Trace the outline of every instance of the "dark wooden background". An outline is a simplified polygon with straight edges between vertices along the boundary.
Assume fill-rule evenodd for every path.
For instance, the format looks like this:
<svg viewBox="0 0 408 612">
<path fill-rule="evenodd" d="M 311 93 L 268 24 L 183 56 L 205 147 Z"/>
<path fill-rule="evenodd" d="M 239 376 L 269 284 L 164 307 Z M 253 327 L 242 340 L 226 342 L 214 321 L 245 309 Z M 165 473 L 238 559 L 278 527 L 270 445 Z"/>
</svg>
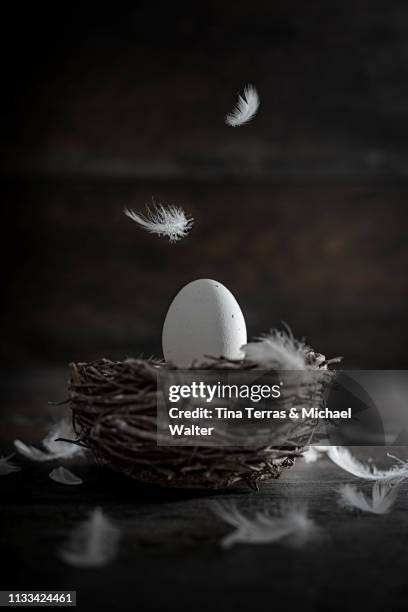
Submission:
<svg viewBox="0 0 408 612">
<path fill-rule="evenodd" d="M 213 277 L 230 287 L 241 305 L 252 337 L 284 321 L 319 350 L 331 355 L 344 355 L 347 367 L 407 367 L 408 359 L 407 263 L 408 129 L 408 7 L 404 1 L 374 2 L 264 2 L 204 3 L 189 6 L 136 3 L 131 9 L 38 8 L 5 14 L 4 25 L 2 208 L 11 225 L 4 233 L 5 312 L 1 346 L 8 364 L 16 368 L 62 366 L 69 361 L 152 353 L 159 356 L 162 323 L 168 304 L 181 286 L 194 278 Z M 123 215 L 124 205 L 141 209 L 153 199 L 182 205 L 197 221 L 189 238 L 176 246 L 142 232 Z M 262 97 L 259 116 L 244 129 L 229 129 L 222 120 L 246 82 L 255 83 Z"/>
</svg>

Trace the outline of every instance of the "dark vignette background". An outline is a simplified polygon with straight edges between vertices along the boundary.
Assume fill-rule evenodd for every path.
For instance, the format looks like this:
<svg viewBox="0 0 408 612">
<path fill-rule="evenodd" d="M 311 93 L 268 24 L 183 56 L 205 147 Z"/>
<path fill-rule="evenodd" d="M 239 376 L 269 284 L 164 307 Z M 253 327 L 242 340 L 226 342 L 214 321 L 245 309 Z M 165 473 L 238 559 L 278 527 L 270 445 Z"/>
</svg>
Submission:
<svg viewBox="0 0 408 612">
<path fill-rule="evenodd" d="M 318 350 L 331 356 L 344 355 L 346 368 L 408 368 L 408 299 L 408 5 L 404 0 L 372 1 L 364 0 L 236 2 L 156 3 L 86 7 L 77 3 L 2 6 L 1 19 L 1 183 L 3 267 L 2 376 L 6 391 L 1 404 L 0 451 L 6 453 L 14 438 L 35 442 L 42 438 L 49 417 L 61 412 L 46 401 L 64 398 L 68 361 L 141 354 L 160 356 L 161 327 L 168 305 L 178 289 L 193 278 L 213 277 L 231 288 L 244 312 L 251 337 L 285 321 Z M 3 588 L 76 588 L 90 609 L 98 591 L 97 609 L 117 609 L 134 601 L 128 595 L 134 587 L 150 609 L 167 608 L 172 594 L 179 609 L 203 608 L 243 604 L 247 609 L 262 597 L 300 604 L 306 610 L 346 609 L 350 600 L 382 609 L 406 609 L 406 510 L 403 503 L 390 520 L 350 521 L 338 507 L 331 480 L 345 477 L 326 465 L 307 472 L 300 470 L 257 496 L 242 496 L 242 505 L 280 503 L 282 497 L 308 502 L 314 516 L 326 523 L 333 539 L 321 549 L 294 552 L 280 547 L 272 564 L 269 547 L 238 549 L 236 556 L 224 556 L 215 545 L 226 530 L 210 516 L 206 500 L 192 494 L 148 492 L 109 472 L 86 474 L 86 489 L 49 488 L 48 467 L 25 466 L 23 471 L 2 480 L 0 549 L 7 564 Z M 124 551 L 113 570 L 83 573 L 65 568 L 54 556 L 66 534 L 97 503 L 126 528 Z M 190 237 L 175 246 L 142 232 L 123 215 L 124 206 L 141 208 L 152 199 L 182 205 L 197 220 Z M 232 130 L 222 122 L 246 82 L 255 83 L 261 95 L 260 113 L 249 127 Z"/>
<path fill-rule="evenodd" d="M 6 9 L 2 17 L 3 153 L 2 208 L 12 225 L 2 238 L 6 245 L 3 350 L 7 364 L 19 369 L 61 367 L 71 360 L 86 360 L 106 356 L 161 354 L 160 337 L 163 318 L 173 296 L 187 281 L 201 277 L 217 278 L 232 290 L 245 313 L 250 337 L 284 321 L 319 350 L 330 355 L 344 355 L 347 368 L 407 367 L 407 276 L 408 6 L 403 2 L 273 2 L 195 3 L 188 5 L 134 3 L 133 8 L 88 9 L 67 4 L 44 8 Z M 141 208 L 152 199 L 183 205 L 197 220 L 190 238 L 174 246 L 142 232 L 123 215 L 124 206 Z M 261 109 L 253 125 L 240 129 L 227 128 L 222 120 L 246 82 L 253 82 L 260 91 Z"/>
</svg>

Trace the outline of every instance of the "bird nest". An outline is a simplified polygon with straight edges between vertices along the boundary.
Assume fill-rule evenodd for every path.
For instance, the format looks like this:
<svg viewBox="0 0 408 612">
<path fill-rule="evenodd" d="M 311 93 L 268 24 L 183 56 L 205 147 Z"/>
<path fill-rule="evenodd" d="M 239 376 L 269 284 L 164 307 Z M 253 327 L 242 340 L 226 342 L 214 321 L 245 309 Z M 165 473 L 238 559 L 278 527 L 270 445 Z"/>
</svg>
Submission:
<svg viewBox="0 0 408 612">
<path fill-rule="evenodd" d="M 72 363 L 70 367 L 69 396 L 77 442 L 91 450 L 97 462 L 142 482 L 180 488 L 213 489 L 225 488 L 238 483 L 257 489 L 260 481 L 279 478 L 282 472 L 293 465 L 303 446 L 309 443 L 316 425 L 315 419 L 304 420 L 299 424 L 288 421 L 284 444 L 272 437 L 267 443 L 255 448 L 239 447 L 177 446 L 158 446 L 157 441 L 157 369 L 170 367 L 152 360 L 130 359 L 123 361 L 113 361 L 103 359 L 89 363 Z M 214 359 L 209 363 L 201 365 L 199 369 L 241 369 L 260 368 L 260 363 Z M 327 369 L 327 363 L 323 356 L 311 352 L 307 357 L 315 369 Z M 302 398 L 307 397 L 303 389 Z"/>
</svg>

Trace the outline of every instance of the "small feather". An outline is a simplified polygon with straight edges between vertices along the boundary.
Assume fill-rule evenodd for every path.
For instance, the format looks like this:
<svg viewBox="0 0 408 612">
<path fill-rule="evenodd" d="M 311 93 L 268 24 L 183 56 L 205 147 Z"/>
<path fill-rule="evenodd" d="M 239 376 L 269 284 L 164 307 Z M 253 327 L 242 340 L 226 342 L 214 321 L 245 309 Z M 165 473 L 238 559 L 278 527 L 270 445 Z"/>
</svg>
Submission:
<svg viewBox="0 0 408 612">
<path fill-rule="evenodd" d="M 46 452 L 31 445 L 28 445 L 19 440 L 14 440 L 14 446 L 18 452 L 30 460 L 40 462 L 51 461 L 57 459 L 66 459 L 83 454 L 83 449 L 76 444 L 62 441 L 58 441 L 58 438 L 71 439 L 75 439 L 76 437 L 70 420 L 65 417 L 51 427 L 50 430 L 42 442 Z"/>
<path fill-rule="evenodd" d="M 67 469 L 61 466 L 52 470 L 49 475 L 50 478 L 56 482 L 67 485 L 79 485 L 83 483 L 82 479 L 77 476 Z"/>
<path fill-rule="evenodd" d="M 307 364 L 307 356 L 311 349 L 304 343 L 294 338 L 290 331 L 271 330 L 270 333 L 260 337 L 257 341 L 251 342 L 242 347 L 246 360 L 267 366 L 273 366 L 277 369 L 286 370 L 304 370 L 312 368 Z"/>
<path fill-rule="evenodd" d="M 13 454 L 10 455 L 5 457 L 6 456 L 1 456 L 0 459 L 0 476 L 7 475 L 14 472 L 21 471 L 21 468 L 10 461 L 10 459 L 15 455 Z"/>
<path fill-rule="evenodd" d="M 193 218 L 187 218 L 182 207 L 171 205 L 165 206 L 158 203 L 152 210 L 147 207 L 146 216 L 128 209 L 124 211 L 125 215 L 149 232 L 160 236 L 164 236 L 168 237 L 170 242 L 175 242 L 186 236 L 190 230 L 193 224 Z"/>
<path fill-rule="evenodd" d="M 368 512 L 376 514 L 384 514 L 389 512 L 395 502 L 398 491 L 398 485 L 392 481 L 376 481 L 372 488 L 371 499 L 353 485 L 347 484 L 340 488 L 339 492 L 340 496 L 339 501 L 341 505 L 350 509 L 356 509 L 364 512 Z"/>
<path fill-rule="evenodd" d="M 363 463 L 354 457 L 346 447 L 336 446 L 332 447 L 327 447 L 327 454 L 332 461 L 341 468 L 356 477 L 368 480 L 389 480 L 402 479 L 408 476 L 408 463 L 390 455 L 399 462 L 387 470 L 382 470 L 373 465 L 368 465 Z"/>
<path fill-rule="evenodd" d="M 29 459 L 33 461 L 39 461 L 37 462 L 45 461 L 49 461 L 55 458 L 48 453 L 47 453 L 31 445 L 27 445 L 23 442 L 19 440 L 15 440 L 14 445 L 17 451 L 24 456 Z"/>
<path fill-rule="evenodd" d="M 298 547 L 321 534 L 321 530 L 312 519 L 308 518 L 306 507 L 281 505 L 280 512 L 275 515 L 268 513 L 257 513 L 251 518 L 245 517 L 237 508 L 235 504 L 223 505 L 216 503 L 212 506 L 215 513 L 227 523 L 236 529 L 223 538 L 220 543 L 224 548 L 228 548 L 238 543 L 257 544 L 265 544 L 283 540 L 290 545 Z"/>
<path fill-rule="evenodd" d="M 63 418 L 53 425 L 42 443 L 48 452 L 56 458 L 63 458 L 65 459 L 84 454 L 84 449 L 79 445 L 68 442 L 61 441 L 60 439 L 75 440 L 77 436 L 74 432 L 71 419 L 67 418 Z"/>
<path fill-rule="evenodd" d="M 317 461 L 321 458 L 324 453 L 329 447 L 325 446 L 312 446 L 308 447 L 302 452 L 302 456 L 306 464 L 307 463 L 313 463 Z"/>
<path fill-rule="evenodd" d="M 341 468 L 356 477 L 368 480 L 385 480 L 402 479 L 408 477 L 408 462 L 404 462 L 400 460 L 388 470 L 379 470 L 376 466 L 364 464 L 354 457 L 346 447 L 336 446 L 328 447 L 327 454 L 332 461 Z"/>
<path fill-rule="evenodd" d="M 241 126 L 248 123 L 255 115 L 258 110 L 260 102 L 258 92 L 253 85 L 245 85 L 243 96 L 239 95 L 237 104 L 231 112 L 226 115 L 225 120 L 226 124 L 233 127 Z"/>
<path fill-rule="evenodd" d="M 100 508 L 95 508 L 88 519 L 81 523 L 74 530 L 68 540 L 60 551 L 60 558 L 69 565 L 82 568 L 92 568 L 104 566 L 114 559 L 117 554 L 120 531 L 104 514 Z"/>
</svg>

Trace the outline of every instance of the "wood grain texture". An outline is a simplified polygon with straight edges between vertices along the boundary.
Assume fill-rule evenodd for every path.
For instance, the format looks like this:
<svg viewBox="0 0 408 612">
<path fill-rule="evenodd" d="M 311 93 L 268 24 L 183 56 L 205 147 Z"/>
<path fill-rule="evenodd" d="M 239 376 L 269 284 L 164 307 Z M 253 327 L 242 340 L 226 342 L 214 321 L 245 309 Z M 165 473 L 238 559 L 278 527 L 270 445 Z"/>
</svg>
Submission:
<svg viewBox="0 0 408 612">
<path fill-rule="evenodd" d="M 323 460 L 321 464 L 305 466 L 300 462 L 283 479 L 264 486 L 259 494 L 241 491 L 206 495 L 156 490 L 137 485 L 126 478 L 93 468 L 73 467 L 84 479 L 84 486 L 65 487 L 48 479 L 49 467 L 25 464 L 23 471 L 2 478 L 3 500 L 0 509 L 1 524 L 0 543 L 7 562 L 2 572 L 2 582 L 9 589 L 76 589 L 79 609 L 125 610 L 138 608 L 144 610 L 206 610 L 210 607 L 228 610 L 245 610 L 253 607 L 255 598 L 262 606 L 274 602 L 285 602 L 285 608 L 300 607 L 305 611 L 357 609 L 377 611 L 387 609 L 406 609 L 406 570 L 405 543 L 401 535 L 407 528 L 407 487 L 403 484 L 395 508 L 390 516 L 354 515 L 337 506 L 337 487 L 350 480 L 344 472 Z M 214 500 L 235 502 L 242 511 L 250 514 L 275 508 L 285 501 L 308 504 L 310 516 L 325 529 L 325 538 L 299 549 L 293 549 L 281 544 L 250 546 L 241 545 L 224 552 L 219 545 L 220 539 L 231 529 L 213 514 L 210 506 Z M 79 570 L 66 565 L 57 559 L 57 552 L 70 530 L 96 506 L 100 506 L 123 531 L 119 556 L 110 566 L 97 570 Z"/>
<path fill-rule="evenodd" d="M 6 280 L 9 285 L 3 336 L 4 349 L 10 360 L 67 361 L 112 356 L 161 354 L 160 337 L 165 313 L 174 295 L 184 284 L 196 278 L 214 278 L 225 284 L 236 296 L 244 312 L 251 338 L 286 320 L 298 336 L 305 336 L 318 350 L 331 355 L 345 355 L 347 367 L 406 367 L 407 315 L 407 274 L 408 249 L 406 239 L 408 189 L 401 185 L 366 183 L 302 186 L 236 183 L 169 183 L 158 188 L 154 182 L 92 181 L 30 181 L 9 183 L 9 197 L 13 202 L 14 232 L 5 238 L 14 263 Z M 174 245 L 144 232 L 122 214 L 125 206 L 142 209 L 152 198 L 181 205 L 197 220 L 189 237 Z"/>
</svg>

